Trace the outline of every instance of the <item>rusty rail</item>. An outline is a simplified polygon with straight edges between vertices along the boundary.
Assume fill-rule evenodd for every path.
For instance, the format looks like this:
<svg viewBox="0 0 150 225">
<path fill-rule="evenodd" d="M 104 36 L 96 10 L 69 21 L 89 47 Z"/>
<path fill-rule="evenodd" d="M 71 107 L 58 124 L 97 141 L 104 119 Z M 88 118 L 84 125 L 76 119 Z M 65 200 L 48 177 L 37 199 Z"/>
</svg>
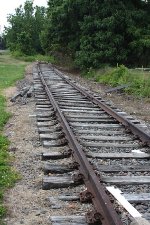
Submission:
<svg viewBox="0 0 150 225">
<path fill-rule="evenodd" d="M 125 128 L 132 132 L 135 135 L 143 142 L 143 145 L 147 145 L 150 146 L 150 135 L 145 132 L 143 131 L 145 130 L 141 129 L 136 125 L 126 118 L 122 116 L 110 107 L 103 102 L 99 100 L 91 94 L 86 92 L 86 91 L 80 88 L 80 87 L 73 83 L 68 79 L 64 77 L 62 73 L 55 68 L 54 67 L 55 72 L 64 80 L 76 89 L 86 97 L 94 103 L 96 104 L 106 112 L 123 125 L 125 126 Z"/>
<path fill-rule="evenodd" d="M 79 165 L 79 170 L 83 178 L 85 184 L 89 192 L 91 193 L 92 199 L 91 199 L 95 208 L 95 212 L 89 213 L 90 217 L 89 221 L 95 223 L 98 219 L 104 225 L 123 225 L 123 224 L 113 207 L 106 192 L 106 191 L 100 181 L 100 179 L 96 175 L 85 154 L 75 137 L 68 123 L 60 109 L 51 92 L 45 81 L 41 71 L 40 72 L 40 67 L 38 64 L 38 73 L 43 84 L 46 92 L 50 101 L 53 106 L 54 110 L 60 121 L 67 140 L 69 145 L 72 150 L 73 155 L 75 159 Z"/>
</svg>

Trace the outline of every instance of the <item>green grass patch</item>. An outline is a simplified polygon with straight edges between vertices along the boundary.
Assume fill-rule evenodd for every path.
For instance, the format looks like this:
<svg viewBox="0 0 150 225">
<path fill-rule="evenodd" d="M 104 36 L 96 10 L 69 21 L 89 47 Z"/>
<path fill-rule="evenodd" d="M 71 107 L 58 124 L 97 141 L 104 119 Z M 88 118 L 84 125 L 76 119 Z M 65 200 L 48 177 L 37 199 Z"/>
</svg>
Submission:
<svg viewBox="0 0 150 225">
<path fill-rule="evenodd" d="M 55 63 L 54 57 L 50 56 L 42 55 L 37 55 L 33 56 L 24 56 L 20 58 L 27 62 L 42 61 L 46 62 Z"/>
<path fill-rule="evenodd" d="M 3 89 L 15 84 L 16 81 L 23 78 L 25 70 L 25 66 L 29 65 L 28 64 L 28 63 L 21 60 L 15 59 L 10 55 L 8 51 L 5 52 L 0 54 L 0 91 L 4 90 Z"/>
<path fill-rule="evenodd" d="M 3 195 L 6 190 L 14 185 L 16 181 L 17 180 L 19 179 L 19 175 L 18 175 L 15 170 L 14 172 L 10 166 L 11 159 L 7 150 L 8 150 L 9 143 L 8 139 L 0 134 L 0 224 L 2 224 L 2 220 L 3 218 L 6 214 L 6 210 L 3 205 Z"/>
<path fill-rule="evenodd" d="M 14 84 L 15 84 L 15 83 L 18 79 L 23 78 L 24 70 L 24 65 L 12 65 L 0 64 L 0 89 L 8 87 Z"/>
<path fill-rule="evenodd" d="M 11 115 L 10 113 L 6 112 L 5 107 L 6 109 L 6 99 L 2 95 L 2 91 L 6 88 L 10 86 L 15 84 L 16 81 L 24 77 L 25 67 L 27 64 L 26 62 L 12 58 L 12 57 L 8 52 L 4 52 L 0 54 L 0 224 L 3 224 L 2 219 L 5 215 L 6 214 L 6 210 L 3 205 L 3 195 L 5 191 L 9 188 L 13 186 L 16 181 L 16 180 L 20 178 L 18 174 L 14 171 L 13 170 L 10 165 L 12 160 L 9 155 L 8 150 L 9 142 L 7 138 L 2 135 L 2 131 L 4 126 L 10 117 Z"/>
<path fill-rule="evenodd" d="M 6 209 L 4 207 L 2 203 L 3 201 L 3 195 L 5 191 L 6 190 L 14 185 L 17 179 L 19 179 L 19 175 L 18 175 L 15 170 L 14 172 L 10 166 L 10 157 L 7 151 L 9 143 L 7 139 L 1 135 L 0 136 L 0 225 L 2 221 L 2 219 L 6 213 Z"/>
<path fill-rule="evenodd" d="M 94 71 L 94 70 L 89 71 L 89 76 L 87 72 L 87 76 L 94 78 L 94 80 L 101 83 L 110 85 L 113 87 L 114 87 L 125 84 L 129 84 L 129 87 L 125 89 L 125 93 L 126 92 L 135 96 L 140 97 L 145 97 L 149 98 L 150 96 L 150 73 L 148 72 L 140 71 L 126 68 L 124 65 L 122 65 L 116 68 L 105 68 L 103 69 L 98 71 Z"/>
<path fill-rule="evenodd" d="M 5 109 L 5 99 L 1 94 L 0 96 L 0 131 L 1 131 L 3 127 L 6 123 L 8 120 L 10 116 L 10 113 L 6 112 Z"/>
<path fill-rule="evenodd" d="M 42 54 L 32 55 L 30 56 L 24 55 L 21 53 L 17 51 L 16 51 L 11 54 L 17 59 L 22 60 L 26 62 L 42 61 L 46 62 L 55 63 L 54 57 L 49 55 L 50 56 L 46 55 L 40 55 Z"/>
</svg>

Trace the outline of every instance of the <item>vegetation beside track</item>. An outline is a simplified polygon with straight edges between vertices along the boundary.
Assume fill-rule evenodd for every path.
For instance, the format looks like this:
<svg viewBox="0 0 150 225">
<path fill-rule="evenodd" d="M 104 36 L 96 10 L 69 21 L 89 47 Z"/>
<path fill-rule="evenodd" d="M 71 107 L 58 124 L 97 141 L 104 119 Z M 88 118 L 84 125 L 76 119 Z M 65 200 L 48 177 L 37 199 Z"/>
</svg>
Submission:
<svg viewBox="0 0 150 225">
<path fill-rule="evenodd" d="M 100 68 L 107 64 L 111 66 L 118 64 L 124 64 L 131 67 L 137 67 L 141 66 L 148 67 L 150 60 L 150 1 L 136 0 L 138 1 L 115 1 L 109 0 L 105 1 L 91 0 L 62 0 L 48 0 L 48 8 L 34 6 L 33 1 L 29 0 L 26 0 L 24 4 L 16 9 L 14 14 L 9 14 L 8 19 L 9 27 L 5 28 L 3 39 L 6 43 L 6 46 L 13 52 L 19 52 L 31 56 L 35 54 L 53 54 L 56 59 L 61 55 L 68 55 L 73 60 L 74 66 L 83 70 L 91 68 Z"/>
<path fill-rule="evenodd" d="M 11 57 L 8 52 L 2 52 L 4 53 L 0 53 L 0 224 L 3 224 L 2 219 L 5 215 L 6 214 L 6 210 L 3 205 L 3 198 L 4 190 L 5 192 L 8 188 L 13 186 L 15 182 L 19 177 L 17 173 L 11 168 L 10 163 L 12 159 L 9 154 L 8 151 L 9 142 L 7 138 L 3 136 L 2 132 L 5 124 L 6 124 L 11 115 L 10 113 L 6 111 L 6 100 L 2 94 L 4 89 L 10 86 L 15 84 L 15 82 L 23 77 L 25 69 L 25 67 L 27 63 L 23 61 L 17 60 Z"/>
<path fill-rule="evenodd" d="M 97 82 L 110 85 L 113 87 L 115 87 L 121 85 L 127 84 L 130 86 L 124 89 L 125 92 L 133 95 L 139 97 L 145 97 L 149 98 L 150 96 L 150 72 L 146 72 L 141 70 L 129 69 L 123 65 L 121 65 L 116 68 L 106 67 L 102 69 L 98 70 L 95 70 L 91 69 L 83 75 L 89 78 L 93 79 Z"/>
<path fill-rule="evenodd" d="M 54 57 L 49 55 L 35 54 L 37 55 L 26 55 L 18 51 L 16 51 L 12 53 L 12 56 L 16 59 L 22 60 L 26 62 L 30 62 L 41 61 L 55 63 Z"/>
</svg>

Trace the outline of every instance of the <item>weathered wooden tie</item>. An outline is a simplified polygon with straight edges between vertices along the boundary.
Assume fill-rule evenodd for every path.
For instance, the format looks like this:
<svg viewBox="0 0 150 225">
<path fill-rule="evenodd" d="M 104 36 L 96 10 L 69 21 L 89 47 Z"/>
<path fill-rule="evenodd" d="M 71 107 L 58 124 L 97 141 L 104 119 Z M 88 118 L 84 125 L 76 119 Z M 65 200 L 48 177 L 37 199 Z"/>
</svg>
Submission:
<svg viewBox="0 0 150 225">
<path fill-rule="evenodd" d="M 107 159 L 111 158 L 114 159 L 129 158 L 141 159 L 143 158 L 148 159 L 150 158 L 150 154 L 144 153 L 87 153 L 88 158 L 89 157 L 96 158 L 109 158 Z"/>
<path fill-rule="evenodd" d="M 111 177 L 102 177 L 103 182 L 105 182 L 113 184 L 131 184 L 129 185 L 133 184 L 135 185 L 142 184 L 150 184 L 150 176 L 115 176 Z"/>
</svg>

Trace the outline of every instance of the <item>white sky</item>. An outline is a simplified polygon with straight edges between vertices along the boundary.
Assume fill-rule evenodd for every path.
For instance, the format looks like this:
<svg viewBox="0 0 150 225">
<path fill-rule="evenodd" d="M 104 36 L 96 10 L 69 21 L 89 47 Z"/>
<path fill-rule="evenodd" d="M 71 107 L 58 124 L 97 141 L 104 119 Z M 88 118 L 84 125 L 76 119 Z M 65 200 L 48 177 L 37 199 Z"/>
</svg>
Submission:
<svg viewBox="0 0 150 225">
<path fill-rule="evenodd" d="M 7 16 L 8 14 L 12 14 L 16 11 L 13 10 L 21 5 L 24 5 L 24 2 L 27 0 L 0 0 L 0 34 L 2 30 L 3 32 L 4 25 L 7 26 L 8 26 L 7 20 Z M 34 1 L 34 5 L 43 6 L 47 6 L 47 0 L 32 0 Z"/>
</svg>

